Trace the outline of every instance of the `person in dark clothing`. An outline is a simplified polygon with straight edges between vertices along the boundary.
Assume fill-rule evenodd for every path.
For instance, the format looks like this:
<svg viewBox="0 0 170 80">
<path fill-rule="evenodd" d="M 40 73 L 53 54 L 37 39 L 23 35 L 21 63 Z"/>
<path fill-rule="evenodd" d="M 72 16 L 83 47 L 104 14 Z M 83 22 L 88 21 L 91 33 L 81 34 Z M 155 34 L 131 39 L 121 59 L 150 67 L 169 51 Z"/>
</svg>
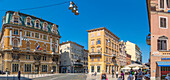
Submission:
<svg viewBox="0 0 170 80">
<path fill-rule="evenodd" d="M 21 74 L 20 70 L 18 73 L 18 80 L 20 80 Z"/>
<path fill-rule="evenodd" d="M 114 70 L 112 70 L 112 78 L 114 78 Z"/>
<path fill-rule="evenodd" d="M 138 71 L 136 71 L 135 76 L 135 80 L 137 80 Z"/>
</svg>

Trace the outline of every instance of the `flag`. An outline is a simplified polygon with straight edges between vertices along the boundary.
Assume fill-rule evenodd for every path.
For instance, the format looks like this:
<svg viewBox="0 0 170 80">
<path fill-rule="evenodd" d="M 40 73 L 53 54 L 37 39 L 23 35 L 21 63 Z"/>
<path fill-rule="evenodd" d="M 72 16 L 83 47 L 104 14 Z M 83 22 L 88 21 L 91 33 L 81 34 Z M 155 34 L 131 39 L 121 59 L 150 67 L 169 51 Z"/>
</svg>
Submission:
<svg viewBox="0 0 170 80">
<path fill-rule="evenodd" d="M 37 45 L 37 51 L 40 47 L 40 45 Z"/>
</svg>

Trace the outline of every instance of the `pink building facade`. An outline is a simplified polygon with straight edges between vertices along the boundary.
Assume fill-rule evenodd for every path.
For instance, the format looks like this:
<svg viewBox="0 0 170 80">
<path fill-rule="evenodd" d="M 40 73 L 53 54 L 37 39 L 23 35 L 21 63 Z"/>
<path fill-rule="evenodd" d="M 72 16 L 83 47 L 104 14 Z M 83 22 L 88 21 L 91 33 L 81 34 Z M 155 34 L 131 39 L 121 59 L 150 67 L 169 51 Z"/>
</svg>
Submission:
<svg viewBox="0 0 170 80">
<path fill-rule="evenodd" d="M 165 78 L 168 73 L 170 73 L 170 0 L 147 0 L 148 17 L 149 19 L 150 34 L 147 36 L 146 40 L 148 45 L 151 45 L 150 61 L 151 75 L 151 80 L 161 80 Z"/>
</svg>

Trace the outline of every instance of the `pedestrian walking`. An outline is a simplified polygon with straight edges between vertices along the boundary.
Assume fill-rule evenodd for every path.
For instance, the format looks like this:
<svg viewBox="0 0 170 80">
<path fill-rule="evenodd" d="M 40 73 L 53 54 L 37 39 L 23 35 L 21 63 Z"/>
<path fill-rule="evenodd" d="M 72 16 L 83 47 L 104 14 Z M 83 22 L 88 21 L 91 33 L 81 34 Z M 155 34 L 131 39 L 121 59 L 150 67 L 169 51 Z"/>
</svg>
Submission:
<svg viewBox="0 0 170 80">
<path fill-rule="evenodd" d="M 122 70 L 121 73 L 122 80 L 124 80 L 124 74 Z"/>
<path fill-rule="evenodd" d="M 18 73 L 18 80 L 20 80 L 21 74 L 20 70 Z"/>
<path fill-rule="evenodd" d="M 150 75 L 149 71 L 146 71 L 145 78 L 144 76 L 145 80 L 150 80 Z"/>
<path fill-rule="evenodd" d="M 170 74 L 169 72 L 165 78 L 165 80 L 170 80 Z"/>
<path fill-rule="evenodd" d="M 128 71 L 128 75 L 127 80 L 133 80 L 133 76 L 130 71 L 129 73 Z"/>
<path fill-rule="evenodd" d="M 138 71 L 135 71 L 135 80 L 137 80 Z"/>
<path fill-rule="evenodd" d="M 137 80 L 142 80 L 143 74 L 142 70 L 139 68 L 137 78 Z"/>
<path fill-rule="evenodd" d="M 112 70 L 112 78 L 114 78 L 114 70 Z"/>
<path fill-rule="evenodd" d="M 116 78 L 118 78 L 118 71 L 116 71 Z"/>
<path fill-rule="evenodd" d="M 117 80 L 122 80 L 121 76 L 119 76 Z"/>
</svg>

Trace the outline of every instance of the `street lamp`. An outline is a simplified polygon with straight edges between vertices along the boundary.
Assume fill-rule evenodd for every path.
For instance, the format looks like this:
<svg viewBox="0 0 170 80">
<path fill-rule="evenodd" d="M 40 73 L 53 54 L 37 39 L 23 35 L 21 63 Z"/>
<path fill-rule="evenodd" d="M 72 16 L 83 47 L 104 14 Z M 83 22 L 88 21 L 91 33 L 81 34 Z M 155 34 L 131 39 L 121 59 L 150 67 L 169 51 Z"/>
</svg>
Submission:
<svg viewBox="0 0 170 80">
<path fill-rule="evenodd" d="M 70 3 L 69 9 L 72 10 L 73 13 L 75 13 L 75 15 L 79 15 L 78 8 L 72 0 Z"/>
</svg>

